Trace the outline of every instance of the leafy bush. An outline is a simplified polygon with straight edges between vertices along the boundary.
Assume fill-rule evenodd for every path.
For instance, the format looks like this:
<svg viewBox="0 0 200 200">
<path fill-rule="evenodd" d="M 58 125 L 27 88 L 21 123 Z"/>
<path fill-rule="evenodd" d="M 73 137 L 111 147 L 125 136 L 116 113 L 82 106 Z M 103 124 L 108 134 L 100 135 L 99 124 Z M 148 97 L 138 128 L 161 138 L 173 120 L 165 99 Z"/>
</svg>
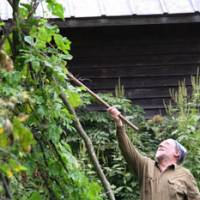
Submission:
<svg viewBox="0 0 200 200">
<path fill-rule="evenodd" d="M 192 88 L 191 90 L 187 89 L 185 85 L 184 81 L 180 83 L 178 91 L 171 91 L 171 94 L 174 105 L 167 105 L 168 120 L 169 124 L 168 125 L 168 130 L 167 128 L 162 136 L 169 137 L 173 137 L 179 141 L 185 146 L 188 151 L 187 158 L 185 161 L 185 166 L 189 168 L 197 180 L 199 188 L 200 186 L 200 129 L 200 112 L 199 108 L 200 98 L 200 77 L 197 73 L 197 76 L 191 78 Z"/>
<path fill-rule="evenodd" d="M 59 200 L 63 199 L 76 200 L 101 200 L 101 187 L 96 181 L 88 178 L 78 162 L 72 154 L 71 150 L 65 139 L 66 129 L 70 130 L 74 129 L 72 123 L 73 119 L 64 105 L 60 97 L 61 92 L 65 94 L 72 106 L 76 107 L 81 104 L 80 94 L 82 90 L 71 85 L 67 78 L 67 61 L 73 57 L 69 54 L 70 46 L 70 41 L 59 33 L 59 29 L 54 25 L 49 24 L 45 19 L 34 18 L 33 14 L 39 2 L 38 0 L 20 4 L 20 1 L 11 1 L 13 7 L 14 13 L 13 17 L 14 25 L 7 31 L 10 35 L 5 34 L 3 38 L 0 42 L 4 41 L 4 50 L 0 50 L 0 178 L 1 180 L 0 195 L 1 200 L 5 198 L 16 200 Z M 54 13 L 60 15 L 63 11 L 62 7 L 54 0 L 45 1 Z M 10 58 L 12 56 L 14 65 Z M 7 54 L 11 52 L 10 57 Z"/>
</svg>

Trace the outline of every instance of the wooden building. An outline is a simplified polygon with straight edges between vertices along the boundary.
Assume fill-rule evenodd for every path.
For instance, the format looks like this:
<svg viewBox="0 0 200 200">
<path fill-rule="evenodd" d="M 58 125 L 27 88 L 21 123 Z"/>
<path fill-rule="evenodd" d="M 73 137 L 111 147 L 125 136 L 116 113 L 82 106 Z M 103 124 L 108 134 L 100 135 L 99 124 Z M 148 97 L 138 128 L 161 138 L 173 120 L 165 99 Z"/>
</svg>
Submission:
<svg viewBox="0 0 200 200">
<path fill-rule="evenodd" d="M 163 101 L 167 102 L 170 98 L 169 91 L 170 88 L 177 88 L 179 81 L 185 79 L 187 86 L 191 86 L 190 80 L 191 75 L 195 75 L 200 64 L 200 0 L 83 0 L 79 1 L 75 0 L 63 0 L 62 2 L 66 9 L 66 17 L 65 21 L 53 19 L 60 27 L 63 34 L 67 36 L 72 42 L 72 54 L 74 58 L 70 63 L 70 70 L 79 77 L 81 77 L 90 88 L 97 92 L 113 92 L 119 78 L 122 84 L 125 88 L 126 95 L 135 104 L 142 106 L 145 110 L 147 117 L 164 113 L 164 108 Z"/>
<path fill-rule="evenodd" d="M 159 24 L 155 25 L 122 26 L 102 27 L 89 27 L 63 30 L 63 33 L 69 36 L 72 42 L 72 54 L 74 57 L 70 65 L 70 70 L 79 77 L 85 79 L 85 83 L 92 89 L 97 92 L 109 92 L 114 90 L 120 77 L 121 83 L 125 88 L 126 96 L 134 102 L 132 103 L 142 106 L 145 110 L 147 117 L 157 114 L 164 114 L 164 108 L 163 101 L 167 102 L 170 98 L 169 91 L 170 88 L 177 88 L 178 82 L 185 79 L 187 86 L 191 85 L 190 81 L 191 75 L 195 75 L 200 64 L 200 24 Z"/>
</svg>

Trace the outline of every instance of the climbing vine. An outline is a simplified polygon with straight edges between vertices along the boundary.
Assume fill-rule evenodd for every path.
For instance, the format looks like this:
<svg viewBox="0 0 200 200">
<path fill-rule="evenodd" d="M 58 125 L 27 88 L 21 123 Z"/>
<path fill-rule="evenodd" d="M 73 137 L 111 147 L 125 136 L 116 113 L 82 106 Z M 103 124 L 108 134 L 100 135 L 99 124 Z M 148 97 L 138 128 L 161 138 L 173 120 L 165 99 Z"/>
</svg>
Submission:
<svg viewBox="0 0 200 200">
<path fill-rule="evenodd" d="M 68 131 L 74 129 L 72 124 L 73 119 L 60 98 L 61 93 L 65 94 L 70 104 L 75 108 L 83 104 L 81 97 L 82 89 L 74 87 L 68 80 L 67 75 L 67 63 L 72 57 L 69 52 L 70 50 L 70 41 L 61 35 L 57 26 L 49 23 L 46 19 L 33 17 L 39 3 L 46 3 L 49 10 L 52 14 L 63 18 L 63 7 L 54 0 L 49 0 L 43 1 L 35 0 L 28 3 L 23 3 L 19 1 L 8 1 L 13 9 L 13 20 L 9 26 L 5 23 L 1 21 L 1 30 L 2 34 L 0 40 L 1 47 L 0 56 L 0 167 L 1 181 L 0 194 L 1 198 L 26 200 L 65 199 L 101 200 L 101 188 L 97 182 L 88 178 L 82 169 L 80 164 L 72 154 L 70 147 L 66 142 L 66 138 Z"/>
</svg>

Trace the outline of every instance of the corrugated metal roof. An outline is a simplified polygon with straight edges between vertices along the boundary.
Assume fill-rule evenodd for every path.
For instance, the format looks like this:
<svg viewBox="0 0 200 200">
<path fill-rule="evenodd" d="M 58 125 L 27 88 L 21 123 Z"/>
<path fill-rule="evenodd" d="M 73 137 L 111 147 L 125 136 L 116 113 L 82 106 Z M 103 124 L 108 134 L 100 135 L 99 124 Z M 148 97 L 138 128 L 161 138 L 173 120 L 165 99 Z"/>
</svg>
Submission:
<svg viewBox="0 0 200 200">
<path fill-rule="evenodd" d="M 58 2 L 62 3 L 65 9 L 65 18 L 76 17 L 74 18 L 85 17 L 117 16 L 146 15 L 153 15 L 172 14 L 189 13 L 200 12 L 200 0 L 58 0 Z M 10 6 L 7 2 L 7 0 L 0 0 L 0 4 L 1 8 L 0 13 L 0 17 L 3 19 L 9 19 L 12 15 L 12 11 Z M 40 5 L 37 11 L 37 16 L 44 16 L 45 5 Z M 56 17 L 48 14 L 47 15 L 50 19 Z M 31 0 L 23 0 L 24 3 Z"/>
</svg>

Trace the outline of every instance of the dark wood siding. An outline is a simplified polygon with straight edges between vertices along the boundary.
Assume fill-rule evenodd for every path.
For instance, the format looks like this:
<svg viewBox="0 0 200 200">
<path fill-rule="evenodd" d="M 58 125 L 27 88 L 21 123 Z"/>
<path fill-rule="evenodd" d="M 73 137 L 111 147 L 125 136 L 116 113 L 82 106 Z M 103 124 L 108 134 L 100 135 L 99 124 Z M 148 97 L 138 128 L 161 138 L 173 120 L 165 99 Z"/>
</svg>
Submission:
<svg viewBox="0 0 200 200">
<path fill-rule="evenodd" d="M 64 29 L 62 33 L 69 37 L 72 42 L 72 54 L 75 58 L 70 63 L 70 70 L 79 77 L 85 79 L 85 83 L 92 89 L 97 92 L 109 92 L 114 90 L 114 89 L 120 77 L 122 85 L 124 85 L 127 97 L 135 104 L 142 106 L 145 110 L 147 117 L 164 112 L 163 100 L 167 102 L 170 98 L 169 93 L 169 88 L 176 88 L 179 81 L 185 79 L 188 86 L 191 86 L 190 79 L 191 75 L 195 75 L 200 64 L 200 33 L 199 24 L 178 24 L 176 25 L 157 25 L 114 27 L 78 28 Z"/>
</svg>

